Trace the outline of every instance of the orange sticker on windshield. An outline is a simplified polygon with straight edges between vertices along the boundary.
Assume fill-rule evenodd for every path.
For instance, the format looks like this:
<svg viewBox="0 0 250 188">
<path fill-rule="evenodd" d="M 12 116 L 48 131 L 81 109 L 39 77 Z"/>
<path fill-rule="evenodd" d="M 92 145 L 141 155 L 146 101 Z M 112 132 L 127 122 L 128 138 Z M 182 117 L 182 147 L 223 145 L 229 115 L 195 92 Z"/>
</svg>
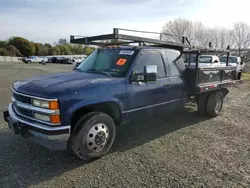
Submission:
<svg viewBox="0 0 250 188">
<path fill-rule="evenodd" d="M 116 65 L 121 66 L 122 66 L 126 63 L 127 59 L 124 59 L 120 58 L 116 63 Z"/>
</svg>

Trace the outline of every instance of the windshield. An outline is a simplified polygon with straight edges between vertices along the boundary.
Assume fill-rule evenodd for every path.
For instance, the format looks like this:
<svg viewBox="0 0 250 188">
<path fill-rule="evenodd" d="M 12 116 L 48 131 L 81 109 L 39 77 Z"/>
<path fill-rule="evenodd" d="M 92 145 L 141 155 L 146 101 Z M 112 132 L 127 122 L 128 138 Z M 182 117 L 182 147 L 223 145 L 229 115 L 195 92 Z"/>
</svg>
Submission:
<svg viewBox="0 0 250 188">
<path fill-rule="evenodd" d="M 237 63 L 237 57 L 229 57 L 229 63 Z M 226 63 L 227 59 L 227 57 L 221 57 L 220 60 L 221 63 Z"/>
<path fill-rule="evenodd" d="M 199 59 L 199 63 L 212 63 L 212 57 L 210 56 L 200 56 Z"/>
<path fill-rule="evenodd" d="M 76 70 L 84 72 L 87 72 L 100 74 L 104 74 L 112 76 L 121 77 L 125 76 L 132 61 L 136 54 L 136 51 L 132 50 L 112 49 L 97 49 L 90 55 L 85 59 L 83 61 L 77 68 Z"/>
</svg>

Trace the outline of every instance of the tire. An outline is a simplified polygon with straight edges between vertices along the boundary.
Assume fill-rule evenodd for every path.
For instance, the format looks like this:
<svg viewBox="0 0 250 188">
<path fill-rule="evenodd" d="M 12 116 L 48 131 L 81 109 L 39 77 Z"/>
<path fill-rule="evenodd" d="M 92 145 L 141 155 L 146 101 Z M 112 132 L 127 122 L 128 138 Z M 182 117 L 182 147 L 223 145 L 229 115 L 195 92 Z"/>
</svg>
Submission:
<svg viewBox="0 0 250 188">
<path fill-rule="evenodd" d="M 200 94 L 197 99 L 197 107 L 198 111 L 201 116 L 205 116 L 207 115 L 206 110 L 206 106 L 208 95 L 207 93 L 203 93 L 205 94 Z"/>
<path fill-rule="evenodd" d="M 82 118 L 78 121 L 72 133 L 72 137 L 70 143 L 70 147 L 74 154 L 79 158 L 86 161 L 89 161 L 97 159 L 107 154 L 110 150 L 114 142 L 116 133 L 116 127 L 114 122 L 112 118 L 108 115 L 104 113 L 100 112 L 92 112 L 87 114 Z"/>
<path fill-rule="evenodd" d="M 26 62 L 29 64 L 32 62 L 30 60 Z"/>
<path fill-rule="evenodd" d="M 218 116 L 223 107 L 223 100 L 224 98 L 222 92 L 215 92 L 211 93 L 208 97 L 206 107 L 206 111 L 208 116 L 213 117 L 214 117 Z"/>
</svg>

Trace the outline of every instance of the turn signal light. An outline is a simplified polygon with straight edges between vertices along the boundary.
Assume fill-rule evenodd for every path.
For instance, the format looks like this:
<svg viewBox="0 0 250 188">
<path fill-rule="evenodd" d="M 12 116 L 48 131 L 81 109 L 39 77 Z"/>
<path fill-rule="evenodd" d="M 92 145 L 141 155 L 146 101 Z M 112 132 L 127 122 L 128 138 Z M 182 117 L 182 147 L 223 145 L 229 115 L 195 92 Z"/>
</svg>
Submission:
<svg viewBox="0 0 250 188">
<path fill-rule="evenodd" d="M 61 123 L 60 115 L 50 115 L 50 122 L 53 123 Z"/>
</svg>

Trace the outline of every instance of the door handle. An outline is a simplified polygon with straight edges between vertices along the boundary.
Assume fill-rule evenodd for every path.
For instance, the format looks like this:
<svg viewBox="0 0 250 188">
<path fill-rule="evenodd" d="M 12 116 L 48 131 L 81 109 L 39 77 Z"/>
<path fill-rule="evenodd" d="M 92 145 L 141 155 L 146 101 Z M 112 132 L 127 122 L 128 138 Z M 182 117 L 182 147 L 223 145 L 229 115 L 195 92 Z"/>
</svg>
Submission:
<svg viewBox="0 0 250 188">
<path fill-rule="evenodd" d="M 164 83 L 164 87 L 170 87 L 170 84 L 168 83 Z"/>
</svg>

